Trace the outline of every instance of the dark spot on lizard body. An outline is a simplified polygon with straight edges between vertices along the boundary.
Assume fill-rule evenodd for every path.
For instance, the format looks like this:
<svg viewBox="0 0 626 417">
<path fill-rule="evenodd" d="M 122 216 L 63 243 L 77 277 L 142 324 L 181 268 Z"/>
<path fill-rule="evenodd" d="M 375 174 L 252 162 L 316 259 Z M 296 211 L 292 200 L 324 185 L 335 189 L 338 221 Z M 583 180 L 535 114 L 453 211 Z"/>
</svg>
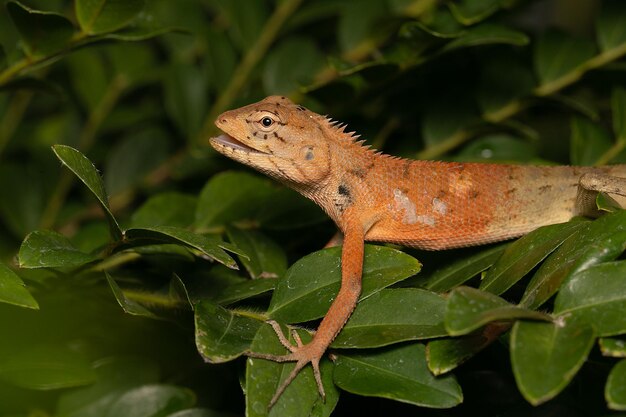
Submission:
<svg viewBox="0 0 626 417">
<path fill-rule="evenodd" d="M 337 208 L 342 213 L 346 208 L 352 204 L 352 196 L 348 186 L 342 183 L 338 186 L 337 193 L 338 193 L 335 199 L 334 198 L 334 203 Z"/>
<path fill-rule="evenodd" d="M 544 193 L 547 192 L 552 189 L 552 185 L 546 184 L 547 185 L 540 186 L 538 190 L 539 190 L 540 193 Z"/>
</svg>

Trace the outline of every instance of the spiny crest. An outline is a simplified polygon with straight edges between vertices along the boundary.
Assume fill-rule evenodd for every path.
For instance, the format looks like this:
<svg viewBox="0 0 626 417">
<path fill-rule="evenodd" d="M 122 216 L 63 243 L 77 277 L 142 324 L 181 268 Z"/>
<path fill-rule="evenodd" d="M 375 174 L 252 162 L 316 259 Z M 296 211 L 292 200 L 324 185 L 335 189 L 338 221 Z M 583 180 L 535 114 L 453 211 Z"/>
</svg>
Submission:
<svg viewBox="0 0 626 417">
<path fill-rule="evenodd" d="M 365 143 L 365 140 L 358 140 L 362 136 L 355 133 L 355 131 L 345 132 L 347 124 L 333 119 L 328 116 L 324 116 L 324 120 L 333 131 L 337 133 L 337 137 L 341 140 L 348 143 L 350 145 L 357 146 L 369 153 L 377 157 L 382 157 L 394 160 L 403 159 L 396 156 L 391 156 L 380 151 L 371 148 L 371 145 Z"/>
</svg>

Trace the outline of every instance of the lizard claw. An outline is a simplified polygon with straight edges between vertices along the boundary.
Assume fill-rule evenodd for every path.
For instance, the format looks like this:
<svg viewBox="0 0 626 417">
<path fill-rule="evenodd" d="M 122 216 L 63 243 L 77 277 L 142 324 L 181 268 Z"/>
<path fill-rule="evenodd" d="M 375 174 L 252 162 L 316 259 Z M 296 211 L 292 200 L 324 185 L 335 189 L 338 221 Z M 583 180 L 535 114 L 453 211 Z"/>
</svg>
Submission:
<svg viewBox="0 0 626 417">
<path fill-rule="evenodd" d="M 282 394 L 289 385 L 296 377 L 300 371 L 310 362 L 312 366 L 313 372 L 320 396 L 325 402 L 325 393 L 321 378 L 319 366 L 320 361 L 323 355 L 324 351 L 319 349 L 312 343 L 304 345 L 300 337 L 294 329 L 291 334 L 297 344 L 294 347 L 286 338 L 277 322 L 271 320 L 267 322 L 269 323 L 276 333 L 280 342 L 290 353 L 283 355 L 279 355 L 251 352 L 245 353 L 249 357 L 263 359 L 281 363 L 286 362 L 296 362 L 295 367 L 284 381 L 279 385 L 267 408 L 272 408 Z"/>
</svg>

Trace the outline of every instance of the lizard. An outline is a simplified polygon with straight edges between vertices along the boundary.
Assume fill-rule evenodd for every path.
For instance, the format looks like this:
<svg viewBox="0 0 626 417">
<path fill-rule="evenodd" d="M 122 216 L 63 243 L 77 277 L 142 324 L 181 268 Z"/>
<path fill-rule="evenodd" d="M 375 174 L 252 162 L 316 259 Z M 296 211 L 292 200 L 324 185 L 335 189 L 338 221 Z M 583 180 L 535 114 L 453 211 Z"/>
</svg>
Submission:
<svg viewBox="0 0 626 417">
<path fill-rule="evenodd" d="M 320 206 L 336 224 L 343 235 L 340 289 L 309 343 L 303 344 L 296 332 L 291 332 L 296 344 L 292 346 L 276 321 L 269 322 L 288 353 L 280 356 L 248 351 L 247 356 L 282 362 L 296 362 L 294 369 L 279 386 L 269 405 L 273 405 L 302 368 L 311 363 L 319 394 L 325 398 L 319 367 L 324 353 L 347 321 L 355 307 L 360 294 L 365 241 L 387 242 L 427 250 L 442 250 L 490 243 L 521 236 L 541 226 L 565 222 L 577 215 L 598 215 L 594 198 L 598 192 L 611 193 L 623 208 L 626 201 L 626 165 L 595 167 L 514 165 L 507 164 L 446 162 L 404 159 L 373 150 L 353 132 L 346 132 L 346 126 L 292 102 L 287 97 L 271 96 L 259 102 L 225 112 L 217 117 L 215 124 L 224 133 L 210 139 L 211 146 L 223 155 L 253 168 L 294 189 Z"/>
</svg>

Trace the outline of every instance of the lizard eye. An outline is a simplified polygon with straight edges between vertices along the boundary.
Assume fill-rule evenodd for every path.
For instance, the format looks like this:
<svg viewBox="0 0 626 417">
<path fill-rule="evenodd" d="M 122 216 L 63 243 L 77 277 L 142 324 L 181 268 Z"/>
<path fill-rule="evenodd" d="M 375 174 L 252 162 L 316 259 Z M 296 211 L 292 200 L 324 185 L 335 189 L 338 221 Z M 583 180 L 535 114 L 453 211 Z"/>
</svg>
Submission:
<svg viewBox="0 0 626 417">
<path fill-rule="evenodd" d="M 262 117 L 261 123 L 265 128 L 269 127 L 273 124 L 273 120 L 272 119 L 268 117 L 264 117 L 263 119 Z"/>
</svg>

